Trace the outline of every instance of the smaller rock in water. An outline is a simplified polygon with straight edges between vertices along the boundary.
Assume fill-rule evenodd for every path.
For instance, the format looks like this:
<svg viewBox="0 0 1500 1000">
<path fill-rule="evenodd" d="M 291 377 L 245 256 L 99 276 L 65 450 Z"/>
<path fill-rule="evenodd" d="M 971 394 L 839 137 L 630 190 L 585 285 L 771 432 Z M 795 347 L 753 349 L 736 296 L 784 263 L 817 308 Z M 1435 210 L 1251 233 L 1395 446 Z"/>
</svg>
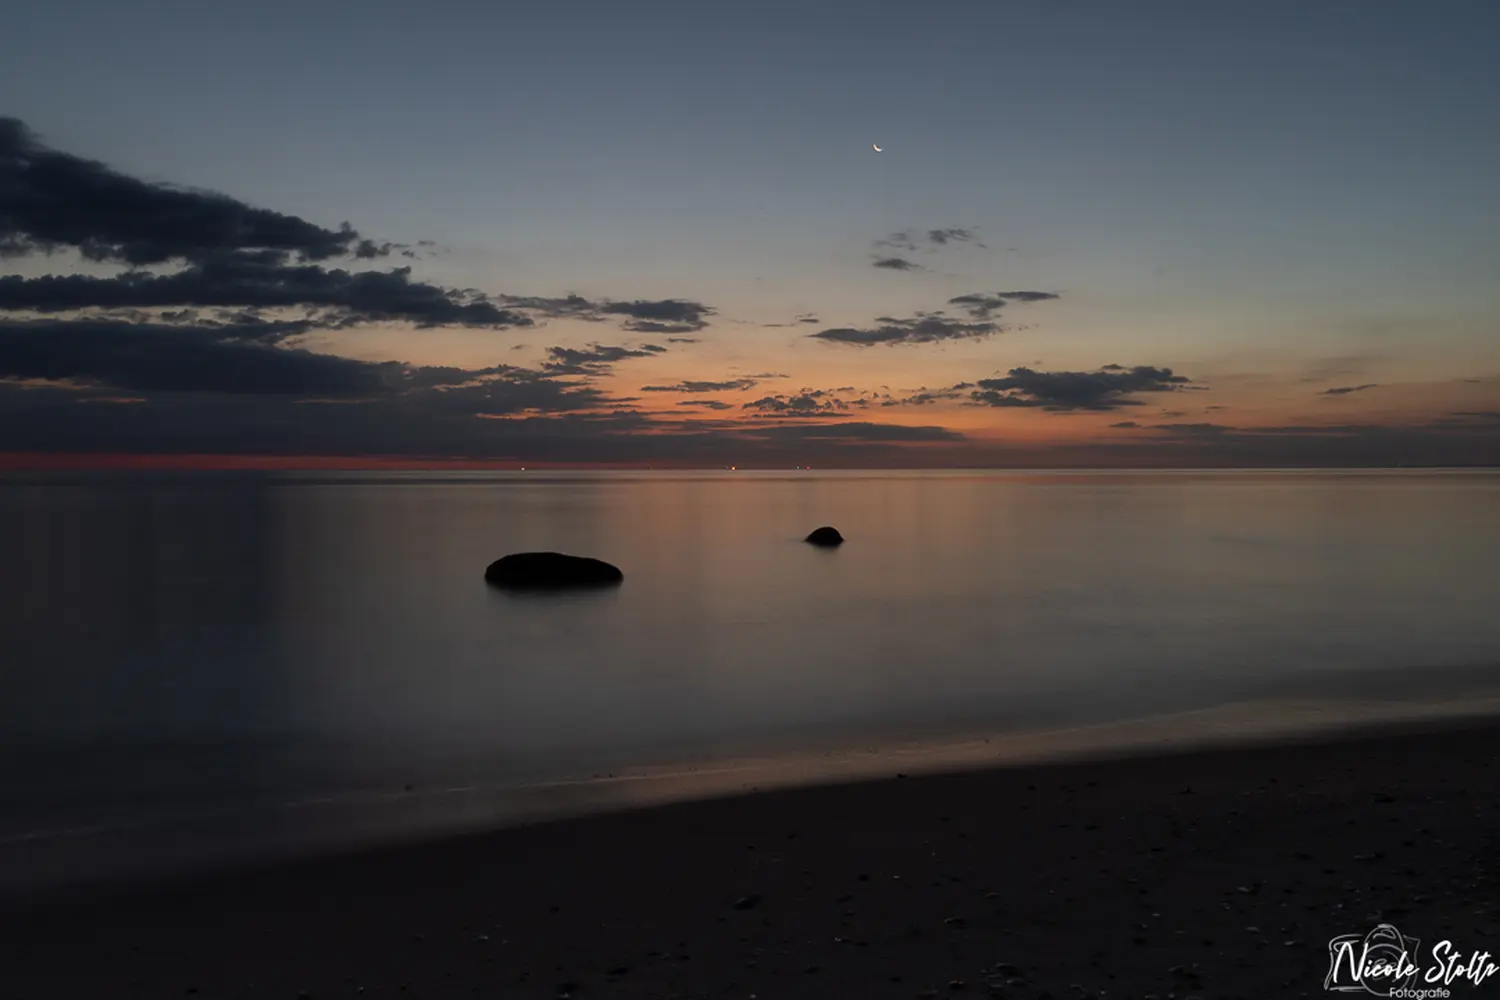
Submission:
<svg viewBox="0 0 1500 1000">
<path fill-rule="evenodd" d="M 816 529 L 807 536 L 805 541 L 816 546 L 829 547 L 834 547 L 843 543 L 844 539 L 837 529 L 830 526 L 823 526 Z"/>
<path fill-rule="evenodd" d="M 608 563 L 594 558 L 573 556 L 554 552 L 530 552 L 507 555 L 489 565 L 485 572 L 486 583 L 508 589 L 538 589 L 547 590 L 611 586 L 623 582 L 623 571 Z"/>
</svg>

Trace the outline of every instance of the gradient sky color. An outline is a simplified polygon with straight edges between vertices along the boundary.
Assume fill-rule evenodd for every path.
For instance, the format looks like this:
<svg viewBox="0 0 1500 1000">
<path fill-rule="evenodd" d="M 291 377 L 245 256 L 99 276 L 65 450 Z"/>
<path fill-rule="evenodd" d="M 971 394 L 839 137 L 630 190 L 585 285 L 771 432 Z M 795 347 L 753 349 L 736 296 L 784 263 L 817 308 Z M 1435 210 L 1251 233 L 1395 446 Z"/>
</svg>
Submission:
<svg viewBox="0 0 1500 1000">
<path fill-rule="evenodd" d="M 412 270 L 412 280 L 499 296 L 583 296 L 594 302 L 687 301 L 708 306 L 703 329 L 670 333 L 537 313 L 530 327 L 488 328 L 367 320 L 266 347 L 479 371 L 506 364 L 596 394 L 588 407 L 473 407 L 459 426 L 413 395 L 358 401 L 359 419 L 312 418 L 302 439 L 281 426 L 327 404 L 236 397 L 106 379 L 83 361 L 71 376 L 6 360 L 28 355 L 40 313 L 0 311 L 0 451 L 451 455 L 511 460 L 710 464 L 1463 464 L 1500 462 L 1500 59 L 1494 59 L 1500 7 L 1487 2 L 1039 3 L 350 3 L 164 4 L 87 2 L 29 3 L 0 17 L 0 105 L 45 145 L 144 181 L 210 190 L 332 229 L 347 220 L 366 238 L 422 247 L 411 256 L 327 266 Z M 810 333 L 876 329 L 942 309 L 945 323 L 977 321 L 951 299 L 1010 290 L 1058 296 L 995 306 L 996 332 L 863 347 Z M 121 274 L 125 267 L 60 251 L 0 257 L 0 274 Z M 545 368 L 555 348 L 585 350 L 616 345 L 644 353 L 570 373 Z M 1105 391 L 1113 364 L 1190 380 Z M 641 389 L 766 376 L 749 386 L 701 393 Z"/>
</svg>

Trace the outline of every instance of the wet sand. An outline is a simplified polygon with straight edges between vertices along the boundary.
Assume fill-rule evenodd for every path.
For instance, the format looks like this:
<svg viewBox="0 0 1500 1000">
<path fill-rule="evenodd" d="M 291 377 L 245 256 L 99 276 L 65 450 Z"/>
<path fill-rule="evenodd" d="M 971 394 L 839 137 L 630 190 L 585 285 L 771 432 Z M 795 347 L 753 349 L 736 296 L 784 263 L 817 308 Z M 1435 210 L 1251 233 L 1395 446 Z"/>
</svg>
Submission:
<svg viewBox="0 0 1500 1000">
<path fill-rule="evenodd" d="M 690 802 L 258 866 L 0 912 L 0 998 L 243 997 L 786 997 L 1291 997 L 1324 995 L 1329 939 L 1389 922 L 1422 941 L 1421 965 L 1431 945 L 1448 938 L 1459 952 L 1500 951 L 1500 801 L 1500 724 L 1429 724 L 1279 744 L 885 779 Z M 1477 988 L 1459 979 L 1452 994 L 1500 989 L 1500 974 Z"/>
</svg>

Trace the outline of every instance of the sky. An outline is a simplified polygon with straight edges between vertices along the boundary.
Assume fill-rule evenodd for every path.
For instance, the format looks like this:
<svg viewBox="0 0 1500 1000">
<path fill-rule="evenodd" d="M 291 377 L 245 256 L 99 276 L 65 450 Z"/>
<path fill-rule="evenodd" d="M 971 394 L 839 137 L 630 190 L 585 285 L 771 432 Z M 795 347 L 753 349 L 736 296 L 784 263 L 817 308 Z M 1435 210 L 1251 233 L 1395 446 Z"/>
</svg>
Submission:
<svg viewBox="0 0 1500 1000">
<path fill-rule="evenodd" d="M 666 3 L 265 0 L 256 4 L 25 0 L 0 18 L 0 465 L 264 455 L 301 463 L 428 460 L 714 467 L 1500 465 L 1500 61 L 1494 58 L 1500 8 L 1488 0 L 1189 2 Z"/>
</svg>

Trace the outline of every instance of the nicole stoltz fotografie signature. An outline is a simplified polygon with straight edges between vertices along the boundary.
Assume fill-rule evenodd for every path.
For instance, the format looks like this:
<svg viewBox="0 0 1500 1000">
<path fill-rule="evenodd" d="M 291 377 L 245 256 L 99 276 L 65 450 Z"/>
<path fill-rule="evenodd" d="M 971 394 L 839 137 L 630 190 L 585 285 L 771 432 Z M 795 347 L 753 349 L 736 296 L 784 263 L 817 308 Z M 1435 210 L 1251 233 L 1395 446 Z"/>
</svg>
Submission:
<svg viewBox="0 0 1500 1000">
<path fill-rule="evenodd" d="M 1324 982 L 1325 990 L 1346 993 L 1362 992 L 1378 996 L 1416 1000 L 1451 997 L 1453 985 L 1479 986 L 1500 970 L 1487 951 L 1463 952 L 1446 939 L 1430 948 L 1430 960 L 1424 964 L 1420 951 L 1420 939 L 1404 935 L 1391 924 L 1380 924 L 1366 934 L 1341 935 L 1329 941 L 1329 970 Z"/>
</svg>

